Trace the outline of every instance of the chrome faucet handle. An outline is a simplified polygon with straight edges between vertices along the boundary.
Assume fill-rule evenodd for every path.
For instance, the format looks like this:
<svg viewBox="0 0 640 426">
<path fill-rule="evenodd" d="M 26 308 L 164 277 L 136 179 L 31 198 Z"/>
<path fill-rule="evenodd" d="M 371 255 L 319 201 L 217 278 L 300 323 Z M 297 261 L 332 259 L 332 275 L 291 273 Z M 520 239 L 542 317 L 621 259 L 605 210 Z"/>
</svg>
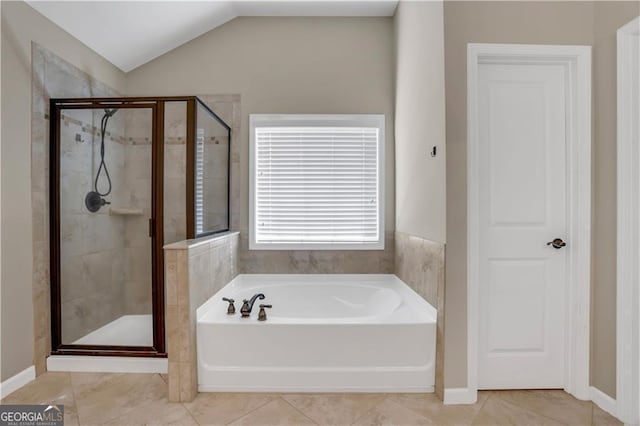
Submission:
<svg viewBox="0 0 640 426">
<path fill-rule="evenodd" d="M 270 304 L 260 304 L 259 306 L 260 310 L 258 316 L 258 321 L 264 321 L 267 319 L 267 315 L 265 309 L 266 308 L 272 308 L 272 305 Z"/>
<path fill-rule="evenodd" d="M 227 314 L 232 315 L 236 312 L 234 304 L 235 301 L 236 300 L 224 297 L 223 296 L 222 300 L 229 303 L 227 311 Z"/>
</svg>

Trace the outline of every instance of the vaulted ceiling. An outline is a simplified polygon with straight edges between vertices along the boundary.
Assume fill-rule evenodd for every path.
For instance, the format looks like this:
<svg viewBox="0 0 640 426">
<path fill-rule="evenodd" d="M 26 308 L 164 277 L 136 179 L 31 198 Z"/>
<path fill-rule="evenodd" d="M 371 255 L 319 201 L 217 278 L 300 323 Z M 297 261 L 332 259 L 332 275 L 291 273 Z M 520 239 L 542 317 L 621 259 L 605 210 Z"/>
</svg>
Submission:
<svg viewBox="0 0 640 426">
<path fill-rule="evenodd" d="M 32 7 L 122 70 L 127 72 L 239 16 L 393 16 L 398 0 L 326 0 L 246 1 L 242 0 L 182 1 L 55 1 L 27 1 Z"/>
</svg>

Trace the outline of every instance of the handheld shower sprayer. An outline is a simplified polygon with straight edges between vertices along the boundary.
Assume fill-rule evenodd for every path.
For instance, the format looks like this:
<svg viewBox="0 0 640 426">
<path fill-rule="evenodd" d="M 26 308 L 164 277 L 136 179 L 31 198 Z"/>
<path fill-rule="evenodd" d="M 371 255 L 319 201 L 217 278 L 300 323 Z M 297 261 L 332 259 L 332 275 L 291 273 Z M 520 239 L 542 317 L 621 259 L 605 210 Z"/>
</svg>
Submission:
<svg viewBox="0 0 640 426">
<path fill-rule="evenodd" d="M 108 169 L 105 160 L 105 135 L 107 126 L 109 119 L 117 112 L 117 108 L 105 108 L 101 123 L 101 133 L 100 156 L 101 160 L 95 178 L 93 191 L 88 192 L 85 198 L 85 207 L 91 212 L 96 212 L 103 206 L 110 203 L 103 198 L 110 194 L 112 189 L 112 184 Z M 107 191 L 103 193 L 99 191 L 98 186 L 101 173 L 104 170 L 108 185 Z"/>
</svg>

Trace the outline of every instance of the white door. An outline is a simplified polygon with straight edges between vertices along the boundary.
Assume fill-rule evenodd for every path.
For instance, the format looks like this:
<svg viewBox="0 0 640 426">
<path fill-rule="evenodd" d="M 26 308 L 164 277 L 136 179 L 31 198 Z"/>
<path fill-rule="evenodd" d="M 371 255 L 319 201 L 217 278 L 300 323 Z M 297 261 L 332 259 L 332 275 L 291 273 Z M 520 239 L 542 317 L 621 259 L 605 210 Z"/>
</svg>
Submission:
<svg viewBox="0 0 640 426">
<path fill-rule="evenodd" d="M 566 67 L 552 64 L 514 63 L 482 63 L 478 64 L 479 196 L 479 274 L 478 389 L 563 388 L 564 368 L 565 295 L 567 280 L 566 247 L 557 249 L 546 244 L 556 238 L 567 240 L 566 158 L 567 136 Z"/>
</svg>

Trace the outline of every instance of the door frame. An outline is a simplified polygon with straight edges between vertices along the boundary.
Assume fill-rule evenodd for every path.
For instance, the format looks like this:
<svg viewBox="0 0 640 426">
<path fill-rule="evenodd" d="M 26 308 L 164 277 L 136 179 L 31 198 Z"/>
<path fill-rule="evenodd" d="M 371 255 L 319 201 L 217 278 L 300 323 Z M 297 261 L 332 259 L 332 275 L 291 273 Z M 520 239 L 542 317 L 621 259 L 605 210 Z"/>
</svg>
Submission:
<svg viewBox="0 0 640 426">
<path fill-rule="evenodd" d="M 471 403 L 477 400 L 478 381 L 479 289 L 480 251 L 479 195 L 479 172 L 478 71 L 480 64 L 546 64 L 561 65 L 567 68 L 568 125 L 567 130 L 567 193 L 568 199 L 567 238 L 571 247 L 567 254 L 567 272 L 568 280 L 565 303 L 566 335 L 564 390 L 580 399 L 589 400 L 590 304 L 591 226 L 591 46 L 530 45 L 508 44 L 471 44 L 467 48 L 467 100 L 468 104 L 467 157 L 467 251 L 467 384 L 466 395 L 459 395 L 457 399 Z"/>
<path fill-rule="evenodd" d="M 613 414 L 626 423 L 637 424 L 640 420 L 640 369 L 637 364 L 640 353 L 640 292 L 638 285 L 640 278 L 640 267 L 637 262 L 640 257 L 640 246 L 638 242 L 640 214 L 640 174 L 637 162 L 640 157 L 640 141 L 633 139 L 633 125 L 640 120 L 640 116 L 633 117 L 634 108 L 640 111 L 640 100 L 632 96 L 631 84 L 640 75 L 640 65 L 634 62 L 631 51 L 635 37 L 640 44 L 640 16 L 617 30 L 617 206 L 617 309 L 616 346 L 617 350 L 616 397 L 615 405 L 610 408 L 618 412 Z"/>
</svg>

